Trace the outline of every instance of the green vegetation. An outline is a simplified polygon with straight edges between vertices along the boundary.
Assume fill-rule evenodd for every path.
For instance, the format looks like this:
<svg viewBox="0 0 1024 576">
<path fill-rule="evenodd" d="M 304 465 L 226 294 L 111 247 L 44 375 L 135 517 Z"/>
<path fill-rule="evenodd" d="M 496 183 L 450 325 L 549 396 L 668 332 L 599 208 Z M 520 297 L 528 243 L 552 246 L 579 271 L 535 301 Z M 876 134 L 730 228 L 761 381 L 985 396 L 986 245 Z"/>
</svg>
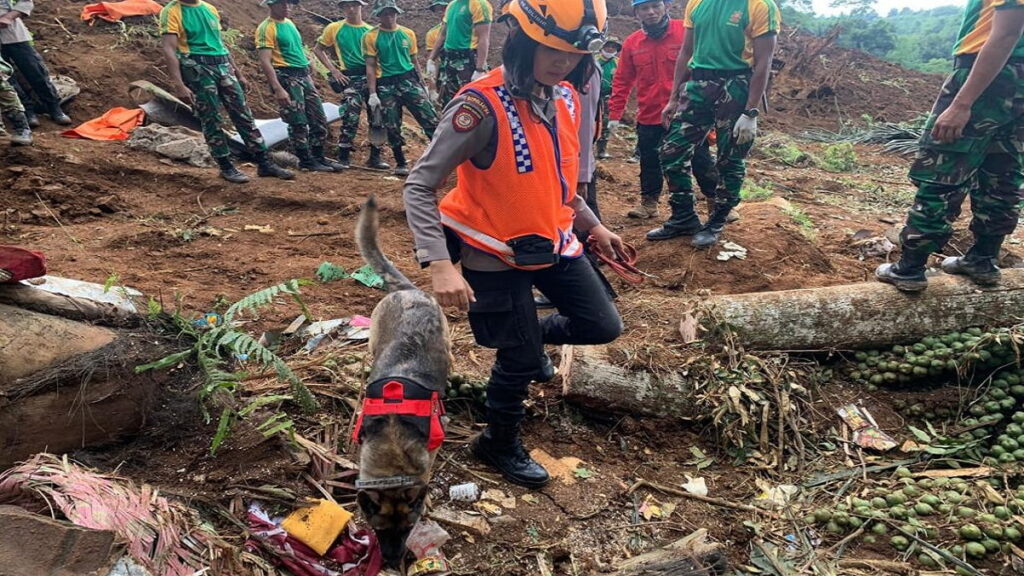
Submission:
<svg viewBox="0 0 1024 576">
<path fill-rule="evenodd" d="M 773 185 L 769 182 L 762 186 L 755 182 L 747 180 L 744 184 L 740 194 L 741 200 L 745 202 L 756 202 L 766 200 L 774 195 Z"/>
<path fill-rule="evenodd" d="M 816 159 L 818 166 L 824 170 L 832 172 L 851 172 L 856 168 L 858 158 L 855 150 L 852 144 L 848 142 L 840 142 L 826 147 L 821 158 Z"/>
<path fill-rule="evenodd" d="M 812 220 L 809 215 L 800 208 L 796 206 L 791 206 L 782 210 L 795 223 L 800 227 L 800 232 L 809 240 L 813 241 L 817 233 Z"/>
</svg>

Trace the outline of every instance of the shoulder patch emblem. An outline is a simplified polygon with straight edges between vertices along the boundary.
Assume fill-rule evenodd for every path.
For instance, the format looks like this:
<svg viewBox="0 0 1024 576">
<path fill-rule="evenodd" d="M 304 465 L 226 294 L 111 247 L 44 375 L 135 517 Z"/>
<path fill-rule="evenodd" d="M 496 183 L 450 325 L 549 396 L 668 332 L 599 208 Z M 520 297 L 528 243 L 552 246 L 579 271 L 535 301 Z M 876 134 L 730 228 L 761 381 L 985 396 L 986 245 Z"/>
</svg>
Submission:
<svg viewBox="0 0 1024 576">
<path fill-rule="evenodd" d="M 489 108 L 485 102 L 477 96 L 471 94 L 467 94 L 464 101 L 454 115 L 452 121 L 454 129 L 458 132 L 463 133 L 471 131 L 477 127 L 485 117 L 490 115 Z"/>
</svg>

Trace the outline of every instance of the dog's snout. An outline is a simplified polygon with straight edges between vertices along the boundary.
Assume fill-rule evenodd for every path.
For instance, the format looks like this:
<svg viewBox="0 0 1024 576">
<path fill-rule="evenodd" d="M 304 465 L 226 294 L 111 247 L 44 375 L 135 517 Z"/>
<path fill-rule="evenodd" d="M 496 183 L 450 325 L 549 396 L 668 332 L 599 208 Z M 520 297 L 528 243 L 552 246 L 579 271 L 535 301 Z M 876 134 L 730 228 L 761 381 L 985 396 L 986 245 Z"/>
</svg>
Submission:
<svg viewBox="0 0 1024 576">
<path fill-rule="evenodd" d="M 406 551 L 405 538 L 400 536 L 389 536 L 385 537 L 381 536 L 379 541 L 383 558 L 388 567 L 398 569 Z"/>
</svg>

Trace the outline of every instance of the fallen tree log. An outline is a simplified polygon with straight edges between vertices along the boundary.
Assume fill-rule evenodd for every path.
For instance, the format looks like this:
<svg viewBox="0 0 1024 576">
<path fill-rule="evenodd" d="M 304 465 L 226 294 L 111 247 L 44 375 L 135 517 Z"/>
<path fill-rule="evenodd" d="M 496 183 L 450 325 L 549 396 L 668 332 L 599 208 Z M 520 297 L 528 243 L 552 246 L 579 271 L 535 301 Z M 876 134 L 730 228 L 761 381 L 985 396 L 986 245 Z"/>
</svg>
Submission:
<svg viewBox="0 0 1024 576">
<path fill-rule="evenodd" d="M 0 414 L 0 469 L 43 450 L 58 454 L 89 446 L 96 446 L 119 440 L 141 430 L 160 387 L 170 376 L 166 370 L 136 375 L 133 367 L 155 360 L 175 351 L 174 345 L 150 333 L 102 328 L 58 317 L 0 304 Z"/>
<path fill-rule="evenodd" d="M 719 545 L 707 541 L 707 529 L 701 529 L 684 538 L 657 550 L 617 563 L 613 576 L 708 576 L 725 574 L 728 570 L 727 557 Z"/>
<path fill-rule="evenodd" d="M 684 418 L 695 416 L 695 406 L 692 383 L 675 371 L 659 375 L 644 371 L 635 371 L 613 364 L 608 357 L 609 349 L 601 346 L 564 346 L 559 371 L 562 377 L 563 395 L 567 401 L 585 407 L 607 412 L 679 417 Z"/>
<path fill-rule="evenodd" d="M 916 341 L 928 336 L 962 330 L 974 326 L 1006 326 L 1020 322 L 1024 314 L 1024 269 L 1003 269 L 1003 279 L 998 287 L 983 290 L 965 278 L 942 274 L 929 277 L 929 288 L 923 293 L 910 295 L 899 292 L 891 286 L 877 282 L 788 291 L 714 296 L 703 302 L 705 310 L 698 319 L 707 329 L 723 324 L 732 328 L 743 345 L 749 349 L 802 351 L 840 349 L 866 349 Z"/>
</svg>

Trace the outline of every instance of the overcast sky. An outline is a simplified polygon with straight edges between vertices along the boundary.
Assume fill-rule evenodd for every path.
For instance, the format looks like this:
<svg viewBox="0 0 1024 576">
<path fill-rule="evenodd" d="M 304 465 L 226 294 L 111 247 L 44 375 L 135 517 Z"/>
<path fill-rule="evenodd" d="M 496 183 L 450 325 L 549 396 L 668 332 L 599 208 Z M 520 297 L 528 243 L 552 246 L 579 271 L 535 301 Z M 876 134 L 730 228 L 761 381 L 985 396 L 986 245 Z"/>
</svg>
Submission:
<svg viewBox="0 0 1024 576">
<path fill-rule="evenodd" d="M 904 8 L 921 9 L 930 8 L 945 5 L 952 5 L 963 6 L 967 0 L 878 0 L 876 3 L 876 10 L 882 15 L 887 14 L 891 9 L 895 8 L 900 9 Z M 815 11 L 822 14 L 829 14 L 838 12 L 834 9 L 829 8 L 830 0 L 814 0 Z"/>
</svg>

